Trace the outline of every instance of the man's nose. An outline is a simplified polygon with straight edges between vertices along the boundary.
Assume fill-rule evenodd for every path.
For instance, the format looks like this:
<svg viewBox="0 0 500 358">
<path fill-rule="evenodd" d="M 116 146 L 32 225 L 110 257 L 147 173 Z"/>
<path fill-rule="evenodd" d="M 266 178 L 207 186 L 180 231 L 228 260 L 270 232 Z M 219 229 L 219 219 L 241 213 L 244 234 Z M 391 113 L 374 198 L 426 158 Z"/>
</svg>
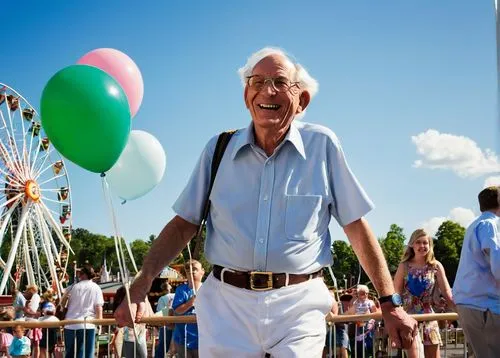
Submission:
<svg viewBox="0 0 500 358">
<path fill-rule="evenodd" d="M 277 92 L 274 87 L 273 82 L 271 80 L 267 80 L 264 84 L 264 90 L 267 94 L 272 95 L 273 95 Z"/>
</svg>

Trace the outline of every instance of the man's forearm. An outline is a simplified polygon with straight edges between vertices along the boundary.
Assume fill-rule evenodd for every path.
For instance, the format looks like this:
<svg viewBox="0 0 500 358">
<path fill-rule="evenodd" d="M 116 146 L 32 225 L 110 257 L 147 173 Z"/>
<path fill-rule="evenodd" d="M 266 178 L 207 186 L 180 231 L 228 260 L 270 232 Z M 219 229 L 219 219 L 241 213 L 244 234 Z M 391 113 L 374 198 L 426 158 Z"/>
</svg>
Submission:
<svg viewBox="0 0 500 358">
<path fill-rule="evenodd" d="M 152 281 L 161 271 L 167 265 L 176 258 L 196 232 L 196 225 L 189 223 L 181 218 L 176 216 L 166 225 L 158 237 L 153 243 L 147 255 L 144 260 L 139 277 L 134 282 L 133 287 L 135 288 L 134 293 L 138 297 L 130 297 L 134 301 L 138 299 L 142 300 L 150 288 Z"/>
<path fill-rule="evenodd" d="M 395 292 L 392 278 L 388 269 L 386 261 L 381 248 L 375 236 L 371 230 L 366 220 L 362 218 L 344 227 L 344 230 L 361 265 L 371 280 L 375 288 L 380 296 L 392 295 Z"/>
</svg>

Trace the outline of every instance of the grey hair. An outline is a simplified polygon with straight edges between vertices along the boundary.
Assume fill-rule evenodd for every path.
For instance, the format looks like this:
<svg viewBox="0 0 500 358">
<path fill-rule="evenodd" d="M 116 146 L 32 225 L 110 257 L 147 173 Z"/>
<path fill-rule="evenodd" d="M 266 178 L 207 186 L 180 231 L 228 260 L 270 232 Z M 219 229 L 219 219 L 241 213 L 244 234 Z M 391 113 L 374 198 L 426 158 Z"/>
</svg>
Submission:
<svg viewBox="0 0 500 358">
<path fill-rule="evenodd" d="M 251 75 L 254 68 L 262 59 L 271 55 L 279 55 L 290 61 L 295 66 L 295 76 L 294 81 L 299 82 L 300 88 L 307 91 L 312 99 L 316 94 L 318 92 L 319 86 L 318 82 L 312 77 L 302 65 L 291 59 L 291 56 L 287 54 L 284 50 L 274 47 L 265 47 L 252 54 L 248 59 L 245 65 L 238 70 L 239 75 L 243 86 L 245 87 L 247 82 L 247 77 Z"/>
</svg>

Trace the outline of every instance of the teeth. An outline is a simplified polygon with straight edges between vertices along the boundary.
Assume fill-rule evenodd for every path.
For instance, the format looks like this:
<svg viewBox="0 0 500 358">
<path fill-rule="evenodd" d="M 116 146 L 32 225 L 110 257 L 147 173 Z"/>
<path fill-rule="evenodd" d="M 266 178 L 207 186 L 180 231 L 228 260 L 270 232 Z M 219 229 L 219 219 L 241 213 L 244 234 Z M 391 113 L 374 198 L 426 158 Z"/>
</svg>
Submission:
<svg viewBox="0 0 500 358">
<path fill-rule="evenodd" d="M 281 105 L 273 104 L 259 104 L 259 107 L 263 109 L 268 109 L 275 110 L 279 108 L 280 106 Z"/>
</svg>

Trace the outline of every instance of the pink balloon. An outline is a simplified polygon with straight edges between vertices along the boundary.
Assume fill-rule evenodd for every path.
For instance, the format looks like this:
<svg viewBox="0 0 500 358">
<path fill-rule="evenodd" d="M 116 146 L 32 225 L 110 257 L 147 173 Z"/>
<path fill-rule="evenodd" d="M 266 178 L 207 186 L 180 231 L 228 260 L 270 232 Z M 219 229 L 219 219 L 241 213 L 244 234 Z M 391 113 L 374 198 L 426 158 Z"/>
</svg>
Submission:
<svg viewBox="0 0 500 358">
<path fill-rule="evenodd" d="M 104 71 L 113 77 L 122 87 L 127 96 L 131 113 L 131 117 L 135 116 L 142 102 L 144 91 L 144 86 L 142 76 L 139 69 L 132 59 L 122 52 L 109 48 L 102 48 L 91 51 L 78 60 L 78 64 L 88 65 L 96 67 Z"/>
</svg>

